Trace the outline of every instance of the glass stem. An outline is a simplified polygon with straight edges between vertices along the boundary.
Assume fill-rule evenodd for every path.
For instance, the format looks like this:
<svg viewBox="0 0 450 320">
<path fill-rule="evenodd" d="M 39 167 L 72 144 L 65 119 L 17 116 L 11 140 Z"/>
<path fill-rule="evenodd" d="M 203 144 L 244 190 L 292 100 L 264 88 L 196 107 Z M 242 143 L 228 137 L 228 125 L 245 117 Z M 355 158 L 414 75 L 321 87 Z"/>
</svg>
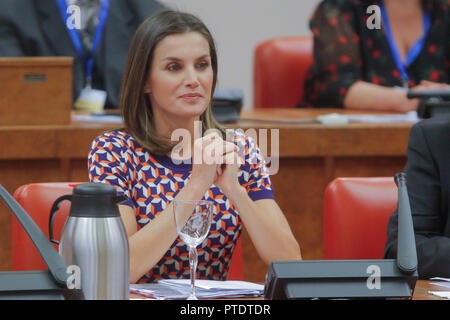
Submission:
<svg viewBox="0 0 450 320">
<path fill-rule="evenodd" d="M 190 247 L 189 252 L 190 275 L 191 283 L 191 297 L 195 297 L 195 283 L 196 273 L 198 261 L 198 257 L 196 247 Z"/>
</svg>

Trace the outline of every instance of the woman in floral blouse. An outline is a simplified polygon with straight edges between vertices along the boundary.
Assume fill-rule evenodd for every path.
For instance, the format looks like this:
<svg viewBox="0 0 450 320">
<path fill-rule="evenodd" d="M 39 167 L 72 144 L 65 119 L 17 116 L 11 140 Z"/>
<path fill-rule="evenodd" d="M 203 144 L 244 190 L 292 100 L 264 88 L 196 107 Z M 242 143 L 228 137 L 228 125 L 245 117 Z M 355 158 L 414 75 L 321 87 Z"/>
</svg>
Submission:
<svg viewBox="0 0 450 320">
<path fill-rule="evenodd" d="M 450 65 L 450 0 L 431 0 L 427 1 L 413 0 L 324 0 L 319 4 L 310 21 L 310 26 L 314 36 L 314 63 L 305 82 L 305 98 L 301 105 L 322 108 L 338 108 L 384 110 L 403 112 L 417 109 L 418 100 L 406 98 L 407 88 L 418 90 L 448 88 Z"/>
</svg>

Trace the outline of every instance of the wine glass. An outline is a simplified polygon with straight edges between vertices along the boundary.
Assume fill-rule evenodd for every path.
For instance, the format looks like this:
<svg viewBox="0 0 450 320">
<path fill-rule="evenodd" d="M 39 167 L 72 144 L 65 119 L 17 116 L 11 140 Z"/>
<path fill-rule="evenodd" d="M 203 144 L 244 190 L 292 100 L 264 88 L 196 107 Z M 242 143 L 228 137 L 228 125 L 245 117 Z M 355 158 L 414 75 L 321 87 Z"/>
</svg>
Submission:
<svg viewBox="0 0 450 320">
<path fill-rule="evenodd" d="M 203 242 L 208 235 L 211 224 L 213 209 L 213 202 L 204 200 L 174 200 L 173 207 L 177 232 L 180 237 L 189 248 L 189 262 L 190 268 L 191 290 L 188 300 L 197 300 L 195 293 L 195 282 L 198 259 L 196 247 Z"/>
</svg>

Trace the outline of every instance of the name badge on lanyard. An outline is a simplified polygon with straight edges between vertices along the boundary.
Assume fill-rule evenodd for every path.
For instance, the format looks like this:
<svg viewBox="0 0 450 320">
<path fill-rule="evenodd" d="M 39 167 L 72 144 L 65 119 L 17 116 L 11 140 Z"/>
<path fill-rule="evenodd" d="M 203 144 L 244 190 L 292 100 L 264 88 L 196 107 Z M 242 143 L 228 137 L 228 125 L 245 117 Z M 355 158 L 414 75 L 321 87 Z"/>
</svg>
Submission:
<svg viewBox="0 0 450 320">
<path fill-rule="evenodd" d="M 101 38 L 108 15 L 109 5 L 109 0 L 103 0 L 101 6 L 99 14 L 99 21 L 94 34 L 91 49 L 87 52 L 83 51 L 83 46 L 78 31 L 74 28 L 70 28 L 64 23 L 77 53 L 83 63 L 86 79 L 86 83 L 74 105 L 78 109 L 88 111 L 99 111 L 103 110 L 107 94 L 105 90 L 92 89 L 92 79 L 94 63 L 94 54 L 100 43 Z M 62 15 L 64 22 L 68 21 L 69 17 L 68 8 L 65 0 L 57 0 L 61 15 Z"/>
<path fill-rule="evenodd" d="M 430 25 L 430 17 L 429 13 L 424 10 L 423 15 L 423 34 L 419 40 L 413 45 L 407 54 L 405 61 L 402 60 L 393 36 L 388 17 L 386 9 L 384 5 L 384 1 L 381 1 L 380 5 L 382 21 L 383 23 L 387 39 L 397 68 L 400 72 L 403 82 L 403 86 L 408 89 L 409 85 L 408 82 L 410 79 L 407 73 L 407 69 L 419 55 L 423 48 L 425 44 L 426 36 L 428 32 Z"/>
</svg>

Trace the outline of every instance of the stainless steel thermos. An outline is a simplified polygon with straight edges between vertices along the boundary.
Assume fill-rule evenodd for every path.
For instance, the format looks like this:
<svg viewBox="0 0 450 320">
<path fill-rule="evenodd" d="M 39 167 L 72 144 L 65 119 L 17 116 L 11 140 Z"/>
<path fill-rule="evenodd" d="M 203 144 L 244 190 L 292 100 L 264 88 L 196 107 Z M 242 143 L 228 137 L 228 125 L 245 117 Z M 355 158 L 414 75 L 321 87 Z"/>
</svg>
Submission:
<svg viewBox="0 0 450 320">
<path fill-rule="evenodd" d="M 113 299 L 117 300 L 129 299 L 129 251 L 127 235 L 120 215 L 117 203 L 125 200 L 126 196 L 117 196 L 114 186 L 102 183 L 85 183 L 75 187 L 72 194 L 59 197 L 54 203 L 50 213 L 49 227 L 50 239 L 53 243 L 58 243 L 53 237 L 53 222 L 60 203 L 65 200 L 71 201 L 71 205 L 68 218 L 65 223 L 59 243 L 59 252 L 68 266 L 79 267 L 81 279 L 81 288 L 86 299 L 93 300 Z"/>
</svg>

